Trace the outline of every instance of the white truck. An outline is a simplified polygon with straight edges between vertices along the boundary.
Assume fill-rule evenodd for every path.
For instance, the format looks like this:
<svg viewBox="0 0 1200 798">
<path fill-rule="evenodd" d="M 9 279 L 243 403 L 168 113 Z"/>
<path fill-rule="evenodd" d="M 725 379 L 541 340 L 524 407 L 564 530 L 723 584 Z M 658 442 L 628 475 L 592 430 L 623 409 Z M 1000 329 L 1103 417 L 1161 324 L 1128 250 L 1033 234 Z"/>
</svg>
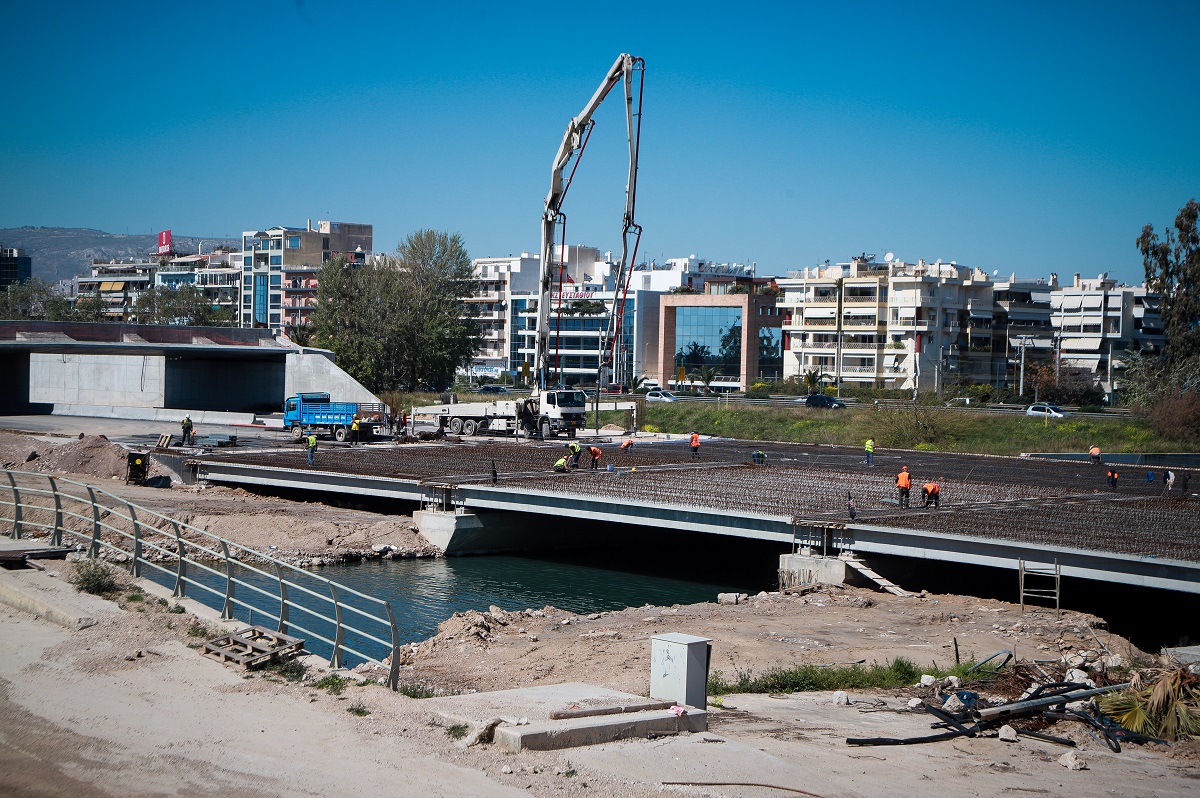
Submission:
<svg viewBox="0 0 1200 798">
<path fill-rule="evenodd" d="M 585 423 L 587 397 L 582 391 L 573 389 L 541 391 L 539 397 L 519 398 L 505 400 L 441 404 L 414 408 L 414 415 L 433 416 L 439 428 L 452 434 L 473 435 L 485 433 L 520 434 L 530 437 L 538 435 L 545 440 L 563 432 L 570 438 L 575 438 L 577 430 L 582 429 Z"/>
<path fill-rule="evenodd" d="M 537 382 L 529 398 L 460 403 L 454 402 L 413 408 L 414 416 L 434 417 L 439 427 L 454 434 L 521 433 L 549 438 L 561 432 L 573 438 L 585 422 L 587 397 L 580 389 L 549 387 L 548 370 L 549 348 L 549 316 L 556 275 L 560 278 L 555 233 L 566 221 L 561 209 L 571 178 L 564 179 L 564 169 L 577 152 L 581 154 L 594 124 L 592 116 L 617 83 L 623 83 L 629 154 L 629 169 L 625 197 L 621 257 L 617 265 L 614 289 L 618 294 L 626 290 L 631 237 L 635 256 L 642 228 L 634 222 L 644 59 L 621 53 L 581 113 L 570 121 L 552 165 L 552 180 L 542 216 L 540 285 L 533 361 Z M 601 341 L 599 386 L 607 384 L 607 364 L 611 363 L 617 330 L 621 329 L 621 316 L 625 303 L 620 295 Z"/>
</svg>

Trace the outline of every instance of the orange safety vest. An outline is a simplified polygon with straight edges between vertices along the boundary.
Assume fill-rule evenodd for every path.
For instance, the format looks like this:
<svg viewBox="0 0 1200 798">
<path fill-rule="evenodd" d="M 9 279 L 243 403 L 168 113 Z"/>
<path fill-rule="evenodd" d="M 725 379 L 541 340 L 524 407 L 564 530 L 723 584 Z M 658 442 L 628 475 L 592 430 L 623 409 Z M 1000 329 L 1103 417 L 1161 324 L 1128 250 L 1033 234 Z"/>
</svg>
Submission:
<svg viewBox="0 0 1200 798">
<path fill-rule="evenodd" d="M 602 455 L 602 450 L 596 447 L 589 447 L 589 453 L 593 459 L 599 459 Z"/>
<path fill-rule="evenodd" d="M 911 485 L 911 477 L 909 472 L 905 471 L 899 473 L 896 480 L 896 484 L 899 488 L 906 489 L 910 489 Z"/>
<path fill-rule="evenodd" d="M 922 488 L 931 495 L 935 495 L 940 493 L 940 489 L 939 485 L 935 482 L 931 483 L 926 483 Z"/>
<path fill-rule="evenodd" d="M 690 440 L 690 445 L 693 447 L 698 447 L 700 444 L 700 439 L 698 433 L 692 433 Z"/>
<path fill-rule="evenodd" d="M 631 448 L 634 444 L 633 439 L 628 439 L 624 442 L 623 442 L 620 448 L 625 449 Z"/>
</svg>

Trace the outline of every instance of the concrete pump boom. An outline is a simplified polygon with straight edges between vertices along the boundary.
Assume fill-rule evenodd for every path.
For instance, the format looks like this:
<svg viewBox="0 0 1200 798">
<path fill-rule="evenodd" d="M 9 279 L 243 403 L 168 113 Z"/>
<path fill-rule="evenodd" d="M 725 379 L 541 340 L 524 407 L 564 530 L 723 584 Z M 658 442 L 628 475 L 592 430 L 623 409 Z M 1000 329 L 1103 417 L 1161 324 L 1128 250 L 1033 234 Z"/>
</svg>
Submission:
<svg viewBox="0 0 1200 798">
<path fill-rule="evenodd" d="M 634 221 L 640 126 L 641 82 L 637 91 L 639 109 L 634 110 L 634 72 L 640 72 L 644 77 L 644 60 L 639 57 L 621 54 L 607 73 L 603 81 L 580 113 L 569 122 L 560 147 L 553 161 L 550 190 L 545 199 L 541 235 L 541 278 L 537 314 L 534 362 L 537 371 L 535 392 L 546 388 L 549 353 L 549 314 L 556 267 L 555 230 L 564 218 L 560 208 L 570 183 L 569 177 L 564 183 L 564 169 L 571 159 L 584 145 L 592 124 L 592 116 L 618 82 L 622 82 L 624 87 L 629 153 L 629 166 L 623 227 L 621 255 L 614 284 L 616 295 L 614 312 L 610 314 L 607 332 L 601 342 L 600 357 L 602 371 L 610 356 L 607 345 L 612 339 L 616 322 L 623 307 L 623 290 L 629 255 L 629 239 L 631 235 L 640 236 L 641 229 Z"/>
</svg>

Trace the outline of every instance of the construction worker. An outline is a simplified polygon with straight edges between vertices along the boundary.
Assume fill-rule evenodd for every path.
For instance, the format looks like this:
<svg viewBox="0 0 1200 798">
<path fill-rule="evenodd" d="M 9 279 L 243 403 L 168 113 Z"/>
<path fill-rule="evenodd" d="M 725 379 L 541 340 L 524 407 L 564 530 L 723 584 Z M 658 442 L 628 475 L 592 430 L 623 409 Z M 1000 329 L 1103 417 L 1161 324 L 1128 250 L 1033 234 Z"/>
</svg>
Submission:
<svg viewBox="0 0 1200 798">
<path fill-rule="evenodd" d="M 568 456 L 564 455 L 555 462 L 553 466 L 553 471 L 560 473 L 568 472 L 572 469 L 568 461 Z"/>
<path fill-rule="evenodd" d="M 591 459 L 589 469 L 592 470 L 597 470 L 602 456 L 602 450 L 595 446 L 588 446 L 588 452 Z"/>
<path fill-rule="evenodd" d="M 692 430 L 690 437 L 690 444 L 692 459 L 698 459 L 700 444 L 700 438 L 698 432 Z"/>
<path fill-rule="evenodd" d="M 864 446 L 865 456 L 865 463 L 869 466 L 873 465 L 873 455 L 875 447 L 875 443 L 873 438 L 868 438 L 865 442 Z"/>
<path fill-rule="evenodd" d="M 1110 466 L 1107 472 L 1107 481 L 1109 488 L 1115 491 L 1117 487 L 1119 475 L 1117 471 L 1114 467 Z"/>
<path fill-rule="evenodd" d="M 896 484 L 899 496 L 899 506 L 902 508 L 910 508 L 910 502 L 911 478 L 908 466 L 903 466 L 896 478 Z"/>
<path fill-rule="evenodd" d="M 351 446 L 358 445 L 360 441 L 360 419 L 357 413 L 355 413 L 352 419 L 351 430 Z"/>
<path fill-rule="evenodd" d="M 313 430 L 309 430 L 306 437 L 307 455 L 308 466 L 312 466 L 314 463 L 314 457 L 317 446 L 317 436 Z"/>
<path fill-rule="evenodd" d="M 623 453 L 629 453 L 632 449 L 634 445 L 634 440 L 632 436 L 630 436 L 621 444 L 620 448 Z"/>
<path fill-rule="evenodd" d="M 189 415 L 185 415 L 181 422 L 182 440 L 182 445 L 191 445 L 193 442 L 193 433 L 194 427 Z"/>
<path fill-rule="evenodd" d="M 1093 464 L 1102 464 L 1101 451 L 1098 446 L 1093 445 L 1089 450 L 1089 458 Z"/>
<path fill-rule="evenodd" d="M 924 507 L 928 507 L 931 505 L 936 509 L 940 508 L 940 486 L 936 481 L 932 481 L 922 486 L 922 494 L 924 498 Z"/>
<path fill-rule="evenodd" d="M 760 450 L 757 450 L 752 453 L 752 460 L 755 465 L 766 465 L 766 457 L 765 453 Z"/>
<path fill-rule="evenodd" d="M 571 462 L 570 464 L 572 468 L 578 468 L 579 462 L 582 452 L 581 445 L 574 441 L 571 441 L 564 445 L 570 453 L 571 458 Z"/>
</svg>

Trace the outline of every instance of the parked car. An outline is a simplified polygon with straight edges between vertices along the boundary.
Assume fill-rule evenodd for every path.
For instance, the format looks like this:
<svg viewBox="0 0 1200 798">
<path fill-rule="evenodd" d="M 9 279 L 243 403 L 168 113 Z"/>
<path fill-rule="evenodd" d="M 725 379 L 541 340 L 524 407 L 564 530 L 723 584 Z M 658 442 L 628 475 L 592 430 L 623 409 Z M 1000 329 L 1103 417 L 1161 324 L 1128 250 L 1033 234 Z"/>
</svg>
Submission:
<svg viewBox="0 0 1200 798">
<path fill-rule="evenodd" d="M 510 393 L 506 386 L 500 385 L 484 385 L 478 389 L 477 393 L 484 394 L 506 394 Z"/>
<path fill-rule="evenodd" d="M 604 393 L 609 394 L 622 395 L 628 393 L 628 386 L 621 384 L 614 384 L 609 385 L 604 389 Z"/>
<path fill-rule="evenodd" d="M 846 407 L 845 403 L 839 399 L 822 394 L 814 394 L 798 398 L 796 402 L 802 402 L 806 407 L 813 408 L 842 409 Z"/>
<path fill-rule="evenodd" d="M 1065 418 L 1071 414 L 1054 405 L 1041 403 L 1030 405 L 1025 412 L 1026 416 L 1038 417 L 1061 418 Z"/>
<path fill-rule="evenodd" d="M 673 402 L 678 401 L 678 397 L 667 391 L 655 389 L 646 393 L 645 398 L 647 402 Z"/>
</svg>

